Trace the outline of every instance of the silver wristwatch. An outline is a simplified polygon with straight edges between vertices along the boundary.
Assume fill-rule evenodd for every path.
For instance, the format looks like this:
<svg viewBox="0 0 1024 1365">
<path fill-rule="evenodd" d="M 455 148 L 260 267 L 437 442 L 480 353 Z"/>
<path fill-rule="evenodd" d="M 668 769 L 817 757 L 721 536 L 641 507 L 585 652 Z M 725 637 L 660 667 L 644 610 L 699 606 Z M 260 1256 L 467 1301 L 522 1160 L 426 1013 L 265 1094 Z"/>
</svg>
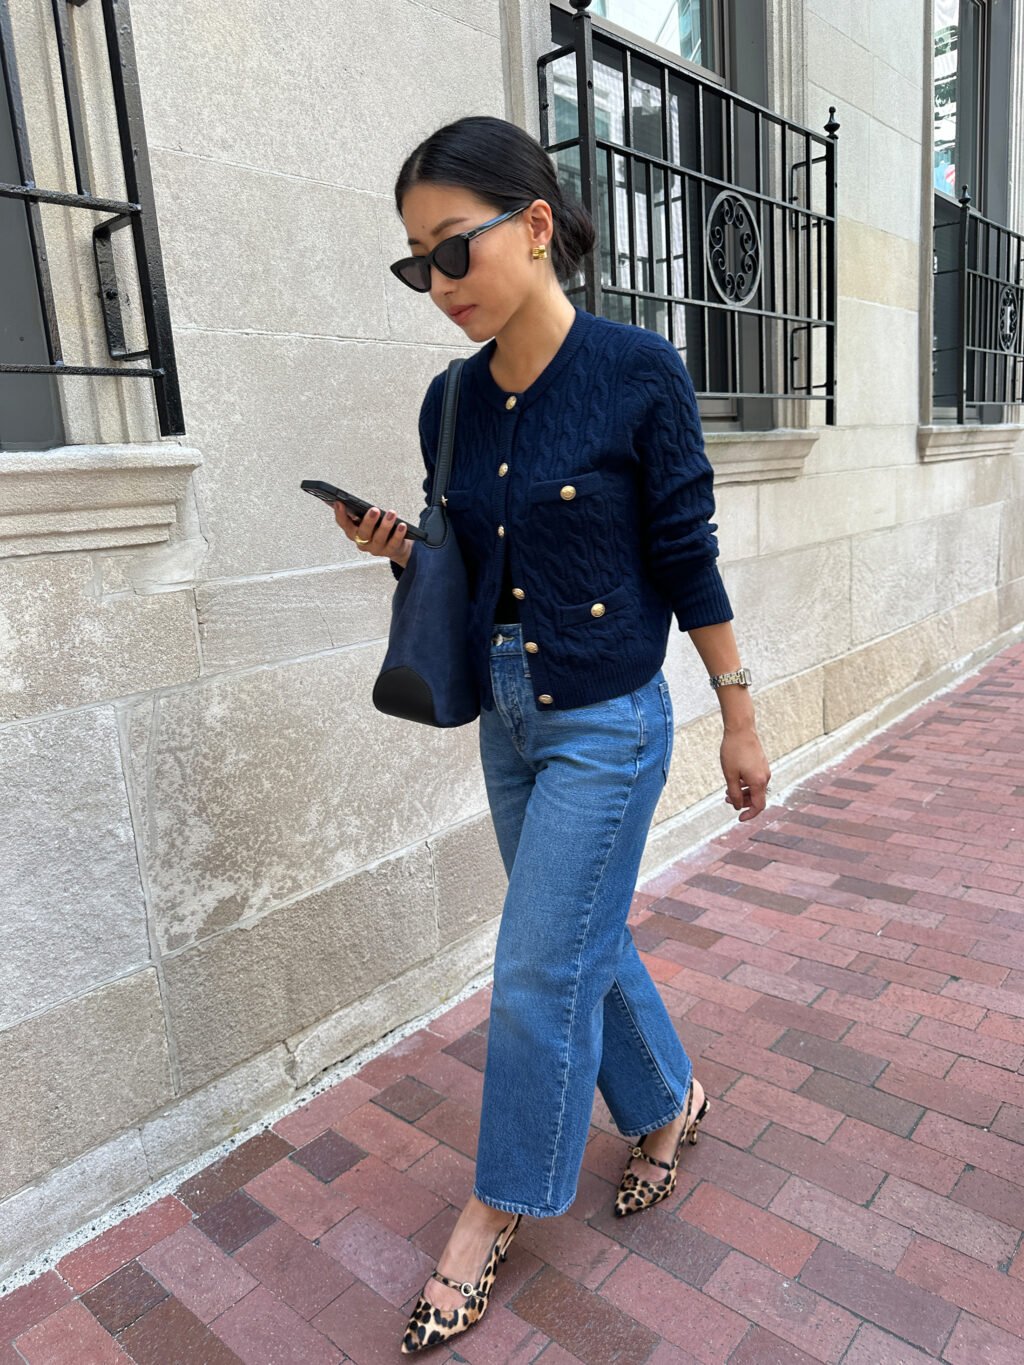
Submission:
<svg viewBox="0 0 1024 1365">
<path fill-rule="evenodd" d="M 709 677 L 709 683 L 714 688 L 728 684 L 740 684 L 748 687 L 752 682 L 752 674 L 748 668 L 743 667 L 738 670 Z"/>
</svg>

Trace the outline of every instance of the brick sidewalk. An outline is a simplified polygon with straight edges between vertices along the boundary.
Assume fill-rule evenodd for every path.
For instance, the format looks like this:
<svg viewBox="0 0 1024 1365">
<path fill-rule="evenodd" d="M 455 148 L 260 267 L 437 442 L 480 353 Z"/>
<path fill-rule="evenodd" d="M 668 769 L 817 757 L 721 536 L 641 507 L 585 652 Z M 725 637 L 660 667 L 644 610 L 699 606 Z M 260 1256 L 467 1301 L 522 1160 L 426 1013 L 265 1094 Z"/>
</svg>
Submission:
<svg viewBox="0 0 1024 1365">
<path fill-rule="evenodd" d="M 598 1098 L 576 1202 L 561 1219 L 524 1219 L 481 1323 L 426 1359 L 559 1365 L 805 1365 L 911 1365 L 938 1357 L 952 1365 L 1017 1365 L 1024 1357 L 1024 744 L 1024 644 L 1003 651 L 958 688 L 924 705 L 750 824 L 739 824 L 639 892 L 631 916 L 636 940 L 714 1102 L 697 1147 L 685 1150 L 675 1194 L 653 1210 L 619 1222 L 610 1210 L 627 1149 Z M 482 990 L 140 1214 L 111 1229 L 0 1302 L 0 1365 L 134 1361 L 147 1365 L 395 1363 L 404 1322 L 471 1189 L 490 991 Z"/>
</svg>

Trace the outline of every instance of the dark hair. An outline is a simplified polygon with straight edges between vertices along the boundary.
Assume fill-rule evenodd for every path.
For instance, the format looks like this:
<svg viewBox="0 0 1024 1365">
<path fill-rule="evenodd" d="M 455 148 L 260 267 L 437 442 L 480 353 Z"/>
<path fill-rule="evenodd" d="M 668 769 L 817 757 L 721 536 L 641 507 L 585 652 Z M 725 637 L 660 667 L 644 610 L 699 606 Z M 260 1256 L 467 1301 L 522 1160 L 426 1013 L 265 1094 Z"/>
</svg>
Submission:
<svg viewBox="0 0 1024 1365">
<path fill-rule="evenodd" d="M 468 189 L 502 213 L 541 197 L 550 204 L 553 218 L 552 261 L 557 278 L 564 283 L 574 278 L 582 259 L 595 245 L 595 231 L 591 216 L 581 204 L 563 193 L 552 159 L 536 139 L 514 123 L 494 116 L 467 116 L 439 128 L 413 150 L 402 165 L 395 186 L 395 200 L 400 217 L 405 194 L 420 181 Z"/>
</svg>

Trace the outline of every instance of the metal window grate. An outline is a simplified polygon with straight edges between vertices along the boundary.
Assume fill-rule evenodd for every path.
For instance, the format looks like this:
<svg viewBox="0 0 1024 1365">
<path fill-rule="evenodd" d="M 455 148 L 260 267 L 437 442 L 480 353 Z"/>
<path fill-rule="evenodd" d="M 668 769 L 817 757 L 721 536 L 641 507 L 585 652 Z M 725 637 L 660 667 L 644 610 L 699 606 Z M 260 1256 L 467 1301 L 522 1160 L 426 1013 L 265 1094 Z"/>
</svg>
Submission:
<svg viewBox="0 0 1024 1365">
<path fill-rule="evenodd" d="M 935 341 L 933 349 L 934 405 L 956 407 L 956 423 L 964 424 L 967 405 L 977 405 L 980 419 L 1003 421 L 1002 406 L 1024 403 L 1024 326 L 1021 315 L 1024 304 L 1024 236 L 973 211 L 966 184 L 959 199 L 960 212 L 957 221 L 935 222 L 934 234 Z M 943 302 L 955 287 L 956 306 L 941 307 Z M 998 412 L 984 412 L 992 404 Z"/>
<path fill-rule="evenodd" d="M 35 182 L 8 0 L 0 0 L 0 63 L 14 134 L 20 184 L 0 183 L 0 196 L 22 201 L 25 207 L 38 295 L 42 311 L 48 357 L 47 364 L 12 364 L 0 359 L 0 373 L 135 377 L 152 378 L 161 433 L 166 436 L 185 433 L 157 222 L 128 0 L 97 0 L 101 7 L 127 200 L 103 198 L 92 193 L 86 165 L 82 99 L 72 46 L 68 6 L 83 6 L 89 0 L 51 0 L 54 33 L 61 71 L 68 132 L 76 182 L 76 193 L 41 188 Z M 93 247 L 110 359 L 128 361 L 148 356 L 149 365 L 75 366 L 64 362 L 39 206 L 42 202 L 111 215 L 93 228 Z M 145 325 L 145 348 L 128 351 L 110 235 L 123 227 L 131 230 Z"/>
<path fill-rule="evenodd" d="M 585 308 L 660 331 L 682 351 L 697 394 L 706 399 L 789 399 L 825 402 L 825 423 L 836 424 L 836 294 L 837 131 L 833 106 L 823 135 L 791 122 L 721 86 L 694 68 L 655 54 L 592 20 L 586 0 L 573 0 L 574 16 L 552 6 L 552 34 L 561 45 L 538 60 L 542 141 L 563 179 L 589 210 L 597 231 L 596 249 L 584 261 L 582 283 L 566 291 L 582 295 Z"/>
</svg>

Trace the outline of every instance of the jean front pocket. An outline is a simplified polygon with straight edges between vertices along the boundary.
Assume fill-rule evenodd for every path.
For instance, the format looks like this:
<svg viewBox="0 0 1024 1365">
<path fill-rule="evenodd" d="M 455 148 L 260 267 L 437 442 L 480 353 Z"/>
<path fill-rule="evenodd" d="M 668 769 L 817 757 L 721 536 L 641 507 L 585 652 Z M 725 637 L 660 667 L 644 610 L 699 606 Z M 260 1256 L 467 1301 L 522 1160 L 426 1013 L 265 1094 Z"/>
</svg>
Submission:
<svg viewBox="0 0 1024 1365">
<path fill-rule="evenodd" d="M 665 728 L 665 747 L 662 765 L 664 781 L 667 783 L 674 744 L 674 715 L 668 682 L 663 678 L 658 681 L 658 690 L 663 713 Z"/>
</svg>

